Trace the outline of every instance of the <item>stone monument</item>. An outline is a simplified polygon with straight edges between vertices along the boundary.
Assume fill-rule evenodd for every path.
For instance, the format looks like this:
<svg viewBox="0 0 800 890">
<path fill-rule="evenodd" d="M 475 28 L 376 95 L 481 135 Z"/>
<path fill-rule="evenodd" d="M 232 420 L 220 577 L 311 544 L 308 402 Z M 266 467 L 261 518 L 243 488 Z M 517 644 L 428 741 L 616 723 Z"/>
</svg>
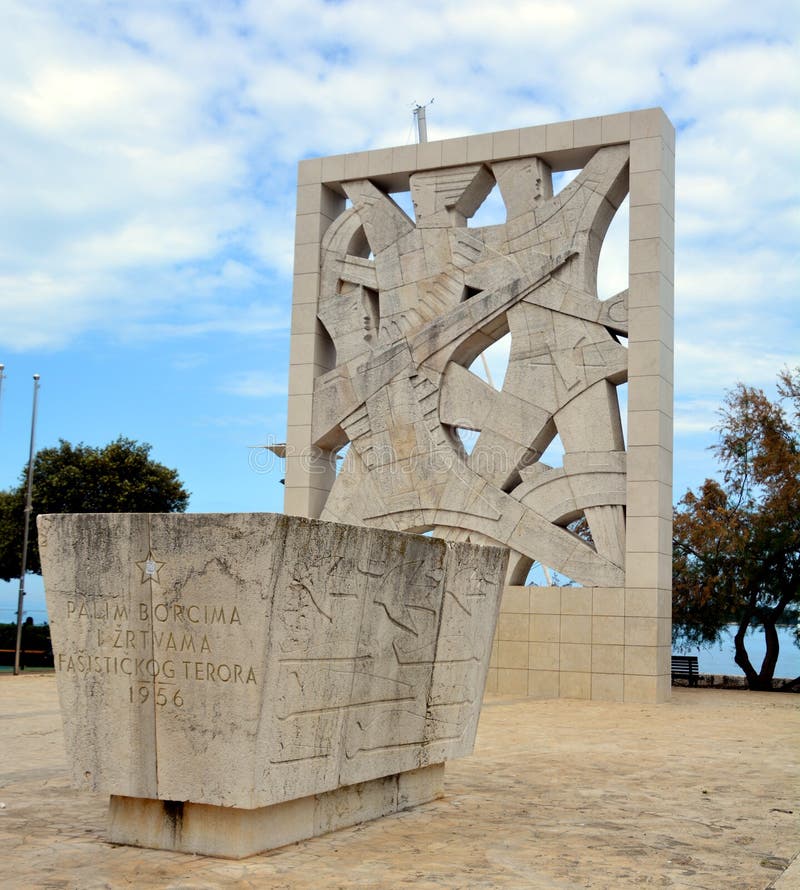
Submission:
<svg viewBox="0 0 800 890">
<path fill-rule="evenodd" d="M 660 108 L 300 162 L 299 166 L 285 505 L 286 514 L 41 516 L 39 535 L 67 749 L 78 785 L 111 794 L 111 841 L 237 858 L 433 799 L 440 794 L 444 760 L 471 752 L 484 689 L 536 696 L 661 701 L 670 695 L 674 130 Z M 597 294 L 597 264 L 608 225 L 626 195 L 630 197 L 628 288 L 603 300 Z M 509 367 L 499 389 L 473 372 L 471 365 L 489 346 L 509 334 Z M 472 228 L 467 223 L 496 185 L 506 210 L 504 223 Z M 574 587 L 525 587 L 533 563 L 559 571 Z M 560 467 L 541 458 L 557 435 L 565 449 Z M 553 172 L 579 171 L 560 192 L 553 188 Z M 391 197 L 405 190 L 414 204 L 407 214 Z M 478 435 L 471 451 L 462 444 L 463 429 Z M 626 413 L 621 412 L 619 390 L 627 385 Z"/>
<path fill-rule="evenodd" d="M 67 751 L 76 785 L 111 795 L 109 837 L 114 842 L 238 858 L 424 802 L 441 795 L 444 760 L 472 752 L 508 553 L 504 550 L 272 514 L 85 514 L 39 517 L 39 538 Z"/>
<path fill-rule="evenodd" d="M 670 686 L 673 237 L 674 130 L 660 108 L 306 161 L 299 165 L 285 505 L 286 513 L 509 547 L 512 555 L 489 683 L 492 690 L 533 695 L 659 701 L 668 697 Z M 629 287 L 601 301 L 597 293 L 597 267 L 603 239 L 617 208 L 630 195 Z M 505 334 L 510 334 L 509 366 L 499 390 L 469 369 L 478 356 Z M 469 228 L 468 221 L 496 185 L 505 205 L 506 221 L 498 225 Z M 534 561 L 569 577 L 573 587 L 529 588 L 522 586 Z M 546 465 L 541 456 L 557 435 L 564 449 L 562 466 Z M 553 172 L 578 169 L 576 178 L 554 195 Z M 618 389 L 627 384 L 627 448 Z M 409 191 L 414 213 L 406 213 L 391 196 Z M 459 430 L 478 433 L 473 450 L 464 450 Z"/>
</svg>

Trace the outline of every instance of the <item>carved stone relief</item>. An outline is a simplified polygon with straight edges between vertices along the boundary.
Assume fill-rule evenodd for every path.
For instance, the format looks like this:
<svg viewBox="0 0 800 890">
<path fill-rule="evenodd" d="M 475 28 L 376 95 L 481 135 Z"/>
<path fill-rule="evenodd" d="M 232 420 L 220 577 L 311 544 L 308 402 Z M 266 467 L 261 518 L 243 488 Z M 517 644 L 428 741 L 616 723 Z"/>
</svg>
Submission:
<svg viewBox="0 0 800 890">
<path fill-rule="evenodd" d="M 503 550 L 271 514 L 96 514 L 39 517 L 40 542 L 67 748 L 76 784 L 120 796 L 249 809 L 273 805 L 437 764 L 472 751 L 507 558 Z"/>
<path fill-rule="evenodd" d="M 320 518 L 398 530 L 433 531 L 437 536 L 510 546 L 518 577 L 536 560 L 583 585 L 624 586 L 626 459 L 616 387 L 627 380 L 627 290 L 605 301 L 597 297 L 597 268 L 601 245 L 611 219 L 627 192 L 629 149 L 626 144 L 599 148 L 574 180 L 554 196 L 550 168 L 537 156 L 412 173 L 410 183 L 414 221 L 369 178 L 340 182 L 351 205 L 332 222 L 322 240 L 318 316 L 336 351 L 335 367 L 315 380 L 311 435 L 314 445 L 333 452 L 350 444 Z M 509 368 L 499 392 L 470 370 L 471 363 L 491 344 L 510 332 Z M 506 224 L 468 229 L 467 222 L 497 183 L 507 210 Z M 566 450 L 562 467 L 547 466 L 540 457 L 557 434 Z M 465 451 L 457 432 L 460 428 L 478 432 L 472 453 Z"/>
</svg>

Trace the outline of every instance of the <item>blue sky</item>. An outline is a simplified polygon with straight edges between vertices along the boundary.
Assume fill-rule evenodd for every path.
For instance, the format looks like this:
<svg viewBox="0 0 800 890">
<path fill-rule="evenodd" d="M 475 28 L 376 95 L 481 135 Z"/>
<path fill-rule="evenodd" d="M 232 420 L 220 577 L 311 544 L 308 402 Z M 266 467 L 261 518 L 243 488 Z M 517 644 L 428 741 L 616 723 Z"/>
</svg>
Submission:
<svg viewBox="0 0 800 890">
<path fill-rule="evenodd" d="M 33 372 L 42 375 L 37 445 L 55 445 L 59 438 L 101 445 L 121 435 L 152 443 L 154 458 L 180 471 L 195 511 L 281 510 L 280 469 L 248 447 L 285 433 L 295 175 L 300 158 L 404 144 L 412 140 L 412 105 L 435 98 L 427 116 L 430 140 L 661 105 L 677 126 L 676 381 L 675 496 L 713 472 L 711 426 L 724 391 L 740 380 L 772 390 L 777 369 L 800 364 L 800 175 L 800 10 L 795 3 L 674 0 L 668 7 L 638 0 L 559 2 L 381 2 L 224 2 L 5 0 L 0 8 L 0 361 L 7 366 L 0 404 L 0 488 L 14 485 L 27 457 Z M 624 218 L 604 255 L 601 279 L 612 288 L 626 269 Z M 0 621 L 13 619 L 17 587 L 0 585 Z M 36 578 L 26 603 L 38 620 L 43 604 Z"/>
</svg>

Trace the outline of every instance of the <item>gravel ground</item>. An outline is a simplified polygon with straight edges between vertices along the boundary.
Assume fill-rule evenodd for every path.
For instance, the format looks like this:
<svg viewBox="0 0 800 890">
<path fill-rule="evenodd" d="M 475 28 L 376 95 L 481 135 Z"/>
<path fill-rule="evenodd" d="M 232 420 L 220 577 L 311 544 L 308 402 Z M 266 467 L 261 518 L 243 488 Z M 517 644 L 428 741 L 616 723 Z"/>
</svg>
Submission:
<svg viewBox="0 0 800 890">
<path fill-rule="evenodd" d="M 444 800 L 239 862 L 111 845 L 105 841 L 106 797 L 73 790 L 68 781 L 54 675 L 19 676 L 0 675 L 0 884 L 4 889 L 87 890 L 98 888 L 299 888 L 448 888 L 542 888 L 547 890 L 662 887 L 678 890 L 798 890 L 800 884 L 800 726 L 800 696 L 705 689 L 674 689 L 672 702 L 660 706 L 561 700 L 547 701 L 487 696 L 474 755 L 448 765 Z"/>
</svg>

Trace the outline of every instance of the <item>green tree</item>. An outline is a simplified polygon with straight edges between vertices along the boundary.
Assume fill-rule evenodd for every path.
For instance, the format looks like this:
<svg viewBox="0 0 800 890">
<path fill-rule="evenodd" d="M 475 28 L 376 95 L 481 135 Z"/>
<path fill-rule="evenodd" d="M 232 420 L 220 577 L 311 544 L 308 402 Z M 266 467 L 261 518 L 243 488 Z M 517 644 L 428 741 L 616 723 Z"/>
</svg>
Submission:
<svg viewBox="0 0 800 890">
<path fill-rule="evenodd" d="M 34 468 L 28 570 L 41 574 L 35 518 L 40 513 L 140 512 L 183 512 L 188 505 L 189 493 L 184 489 L 176 471 L 150 459 L 151 445 L 121 437 L 102 448 L 60 441 L 59 446 L 40 450 L 34 458 Z M 20 576 L 27 466 L 22 470 L 18 487 L 0 493 L 0 578 L 7 580 Z"/>
<path fill-rule="evenodd" d="M 750 689 L 771 689 L 779 648 L 777 625 L 788 620 L 800 603 L 800 368 L 779 374 L 778 399 L 772 402 L 760 389 L 739 384 L 727 395 L 720 412 L 719 441 L 714 450 L 722 469 L 722 481 L 707 479 L 697 492 L 687 491 L 674 514 L 673 623 L 675 637 L 696 644 L 718 641 L 726 624 L 736 624 L 734 660 L 745 674 Z M 764 629 L 766 653 L 759 670 L 751 663 L 745 644 L 745 635 L 750 627 Z"/>
</svg>

